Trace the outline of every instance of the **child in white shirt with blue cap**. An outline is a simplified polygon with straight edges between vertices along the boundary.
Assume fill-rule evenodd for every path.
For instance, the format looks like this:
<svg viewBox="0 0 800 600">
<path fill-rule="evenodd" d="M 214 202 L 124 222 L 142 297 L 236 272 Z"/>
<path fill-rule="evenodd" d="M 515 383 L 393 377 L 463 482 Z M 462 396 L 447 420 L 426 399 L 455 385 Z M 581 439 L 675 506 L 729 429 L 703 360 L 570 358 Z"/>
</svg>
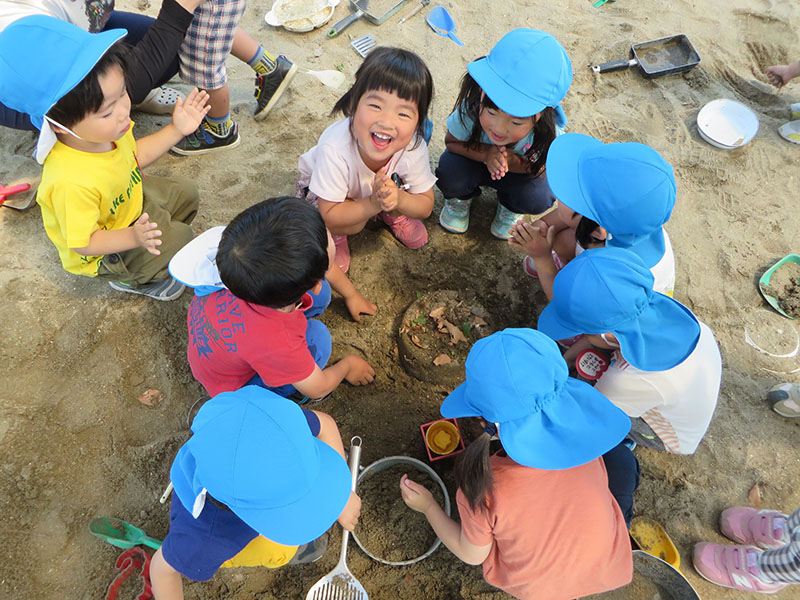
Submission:
<svg viewBox="0 0 800 600">
<path fill-rule="evenodd" d="M 653 290 L 653 275 L 639 257 L 629 250 L 609 247 L 585 251 L 565 266 L 555 277 L 552 300 L 539 316 L 538 329 L 556 340 L 585 333 L 588 341 L 596 347 L 615 350 L 611 364 L 597 381 L 596 389 L 629 415 L 632 421 L 631 439 L 641 445 L 678 454 L 693 454 L 709 427 L 717 402 L 721 380 L 722 364 L 720 352 L 710 328 L 695 317 L 689 309 L 671 298 Z"/>
<path fill-rule="evenodd" d="M 550 147 L 546 164 L 548 182 L 558 200 L 557 213 L 560 226 L 538 222 L 533 224 L 521 223 L 512 229 L 511 245 L 527 254 L 524 265 L 526 274 L 538 277 L 548 298 L 555 272 L 584 249 L 576 243 L 576 230 L 582 219 L 588 219 L 607 232 L 606 246 L 627 249 L 636 254 L 653 273 L 655 291 L 669 295 L 673 294 L 675 278 L 675 259 L 669 237 L 663 226 L 670 218 L 676 201 L 676 184 L 672 167 L 653 149 L 643 144 L 634 142 L 606 144 L 587 135 L 571 133 L 557 138 Z"/>
</svg>

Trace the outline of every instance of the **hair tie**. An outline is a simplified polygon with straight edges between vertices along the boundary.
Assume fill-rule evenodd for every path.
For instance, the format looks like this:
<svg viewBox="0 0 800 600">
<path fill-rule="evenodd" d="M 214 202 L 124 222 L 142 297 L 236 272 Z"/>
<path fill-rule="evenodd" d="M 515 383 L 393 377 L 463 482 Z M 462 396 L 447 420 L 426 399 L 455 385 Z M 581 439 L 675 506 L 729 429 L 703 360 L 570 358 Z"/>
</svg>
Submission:
<svg viewBox="0 0 800 600">
<path fill-rule="evenodd" d="M 498 434 L 497 426 L 493 423 L 487 422 L 483 429 L 483 431 L 493 437 L 494 436 Z"/>
</svg>

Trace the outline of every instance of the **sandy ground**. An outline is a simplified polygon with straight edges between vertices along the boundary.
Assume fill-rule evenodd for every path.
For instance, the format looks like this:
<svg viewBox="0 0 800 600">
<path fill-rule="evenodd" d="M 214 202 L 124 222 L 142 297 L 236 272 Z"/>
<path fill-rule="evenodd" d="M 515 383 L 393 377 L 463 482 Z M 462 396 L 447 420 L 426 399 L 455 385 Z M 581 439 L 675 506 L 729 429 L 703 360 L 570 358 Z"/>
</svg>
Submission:
<svg viewBox="0 0 800 600">
<path fill-rule="evenodd" d="M 759 352 L 745 341 L 745 326 L 754 342 L 773 354 L 792 353 L 798 336 L 796 324 L 770 311 L 755 287 L 758 276 L 781 256 L 796 250 L 797 147 L 780 139 L 775 129 L 788 118 L 790 102 L 800 100 L 800 83 L 778 93 L 764 84 L 763 68 L 799 57 L 797 4 L 775 0 L 678 0 L 661 4 L 620 0 L 597 9 L 587 0 L 544 3 L 518 0 L 448 2 L 465 48 L 431 32 L 420 15 L 400 27 L 397 16 L 378 28 L 362 20 L 331 42 L 321 29 L 304 35 L 275 30 L 262 22 L 269 3 L 257 0 L 250 4 L 242 25 L 266 45 L 315 70 L 341 67 L 350 79 L 361 60 L 349 46 L 349 38 L 372 32 L 380 42 L 413 48 L 427 60 L 437 84 L 431 154 L 434 162 L 443 149 L 444 123 L 467 63 L 486 52 L 508 29 L 524 25 L 552 31 L 567 49 L 575 65 L 575 80 L 564 103 L 571 129 L 608 141 L 642 141 L 658 149 L 675 168 L 680 195 L 669 227 L 678 263 L 676 296 L 712 327 L 721 346 L 725 365 L 722 393 L 714 421 L 696 456 L 674 457 L 637 449 L 644 477 L 637 499 L 637 513 L 655 518 L 669 531 L 681 552 L 683 571 L 704 598 L 746 598 L 704 582 L 691 567 L 691 544 L 703 540 L 721 541 L 716 520 L 724 506 L 746 503 L 750 486 L 760 483 L 765 506 L 790 511 L 800 505 L 798 424 L 775 416 L 764 403 L 765 390 L 781 380 L 797 381 L 798 356 L 779 358 Z M 188 436 L 186 417 L 191 404 L 204 394 L 187 367 L 185 314 L 190 295 L 168 305 L 118 294 L 105 285 L 62 272 L 35 207 L 26 212 L 0 211 L 0 261 L 3 387 L 0 409 L 0 533 L 0 598 L 101 598 L 111 578 L 117 550 L 88 535 L 87 521 L 98 514 L 121 517 L 160 537 L 167 533 L 168 509 L 158 503 L 175 450 Z M 448 388 L 420 383 L 405 374 L 394 355 L 399 317 L 419 292 L 463 288 L 477 294 L 500 327 L 534 325 L 544 300 L 538 284 L 522 275 L 519 257 L 487 233 L 495 203 L 489 192 L 476 204 L 472 227 L 466 236 L 444 234 L 433 215 L 428 223 L 432 241 L 418 252 L 402 248 L 385 229 L 369 231 L 353 239 L 352 279 L 380 308 L 378 315 L 354 325 L 337 299 L 324 319 L 334 334 L 334 358 L 359 349 L 377 369 L 377 382 L 366 388 L 343 387 L 321 407 L 336 417 L 345 440 L 356 433 L 364 438 L 364 464 L 390 454 L 424 455 L 418 425 L 434 418 Z M 264 123 L 253 121 L 252 76 L 248 67 L 231 60 L 230 77 L 234 110 L 244 140 L 238 148 L 209 157 L 165 157 L 148 169 L 149 174 L 181 174 L 195 178 L 203 196 L 196 232 L 225 222 L 257 199 L 292 192 L 297 160 L 331 121 L 328 113 L 339 93 L 300 75 L 286 99 Z M 372 562 L 352 544 L 348 562 L 373 599 L 506 599 L 482 582 L 478 568 L 463 566 L 444 548 L 414 567 L 390 568 Z M 333 548 L 320 563 L 302 569 L 226 571 L 207 584 L 187 585 L 187 598 L 298 598 L 336 562 Z M 636 69 L 597 76 L 586 65 L 626 57 L 631 44 L 678 33 L 688 33 L 703 61 L 688 74 L 646 81 Z M 698 137 L 695 120 L 701 106 L 718 96 L 742 100 L 757 112 L 762 126 L 753 143 L 733 153 L 712 148 Z M 32 171 L 32 135 L 0 130 L 0 183 Z M 164 401 L 154 409 L 137 403 L 137 396 L 150 387 L 163 391 Z M 167 119 L 137 115 L 136 136 L 152 132 Z M 337 21 L 350 11 L 344 1 L 333 16 Z M 436 468 L 447 478 L 450 465 L 444 460 Z M 785 591 L 776 598 L 797 598 L 798 591 Z M 133 0 L 124 0 L 119 7 L 136 10 Z M 155 15 L 157 5 L 137 7 Z"/>
</svg>

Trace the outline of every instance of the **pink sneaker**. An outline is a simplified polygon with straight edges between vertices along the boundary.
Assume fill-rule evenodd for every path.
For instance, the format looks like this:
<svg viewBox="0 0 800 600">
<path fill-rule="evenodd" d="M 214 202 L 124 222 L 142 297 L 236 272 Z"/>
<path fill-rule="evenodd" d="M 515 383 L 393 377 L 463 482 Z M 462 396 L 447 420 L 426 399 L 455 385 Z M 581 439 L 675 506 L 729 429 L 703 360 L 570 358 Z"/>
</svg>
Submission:
<svg viewBox="0 0 800 600">
<path fill-rule="evenodd" d="M 386 212 L 382 212 L 377 216 L 390 227 L 395 237 L 408 248 L 417 249 L 425 245 L 428 240 L 428 233 L 423 223 L 419 220 L 407 217 L 402 215 L 393 217 Z"/>
<path fill-rule="evenodd" d="M 333 238 L 335 246 L 335 262 L 345 274 L 348 270 L 350 265 L 350 251 L 346 235 L 336 236 L 334 234 Z"/>
<path fill-rule="evenodd" d="M 531 257 L 526 255 L 523 260 L 523 269 L 526 275 L 538 279 L 538 273 L 535 267 L 535 261 Z M 551 251 L 554 262 L 557 270 L 560 270 L 565 266 L 558 255 L 555 251 Z"/>
<path fill-rule="evenodd" d="M 785 528 L 786 515 L 775 511 L 759 510 L 747 507 L 732 507 L 723 511 L 720 517 L 720 531 L 728 538 L 740 544 L 753 545 L 763 549 L 771 549 L 780 547 L 787 543 Z"/>
<path fill-rule="evenodd" d="M 761 578 L 758 563 L 758 557 L 763 551 L 751 546 L 735 545 L 723 545 L 703 542 L 695 545 L 693 557 L 693 564 L 698 573 L 707 580 L 717 585 L 738 590 L 770 594 L 775 593 L 785 588 L 788 584 L 768 582 Z"/>
</svg>

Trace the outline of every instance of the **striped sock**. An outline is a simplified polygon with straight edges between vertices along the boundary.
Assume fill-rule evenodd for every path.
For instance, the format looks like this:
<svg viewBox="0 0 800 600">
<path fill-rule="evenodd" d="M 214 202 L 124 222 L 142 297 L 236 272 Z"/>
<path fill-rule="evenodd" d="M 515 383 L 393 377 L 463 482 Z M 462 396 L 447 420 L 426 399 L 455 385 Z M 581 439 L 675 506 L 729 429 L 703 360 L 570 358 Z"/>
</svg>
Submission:
<svg viewBox="0 0 800 600">
<path fill-rule="evenodd" d="M 259 45 L 257 52 L 251 60 L 247 63 L 258 75 L 264 75 L 273 71 L 276 67 L 276 57 L 267 52 Z"/>
<path fill-rule="evenodd" d="M 226 137 L 233 126 L 233 122 L 230 116 L 230 112 L 221 118 L 214 118 L 207 116 L 204 119 L 206 127 L 212 134 L 218 137 Z"/>
</svg>

